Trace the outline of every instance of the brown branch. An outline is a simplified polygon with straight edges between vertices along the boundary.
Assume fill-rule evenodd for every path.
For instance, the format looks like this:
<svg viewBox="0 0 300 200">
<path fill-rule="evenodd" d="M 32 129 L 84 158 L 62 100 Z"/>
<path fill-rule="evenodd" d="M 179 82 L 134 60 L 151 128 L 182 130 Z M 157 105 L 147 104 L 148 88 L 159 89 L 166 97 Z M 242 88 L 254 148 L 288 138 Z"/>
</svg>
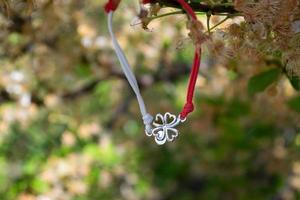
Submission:
<svg viewBox="0 0 300 200">
<path fill-rule="evenodd" d="M 109 120 L 105 123 L 105 127 L 108 129 L 113 129 L 115 123 L 120 116 L 121 115 L 129 110 L 129 106 L 134 96 L 130 93 L 126 93 L 124 96 L 124 97 L 121 102 L 113 112 Z"/>
<path fill-rule="evenodd" d="M 164 70 L 159 70 L 154 73 L 149 75 L 153 78 L 151 85 L 141 77 L 137 77 L 137 81 L 139 85 L 141 90 L 142 90 L 154 84 L 161 82 L 172 82 L 177 80 L 188 73 L 189 69 L 189 65 L 185 64 L 180 65 L 175 63 L 170 69 Z M 90 94 L 94 90 L 97 85 L 103 81 L 113 77 L 123 79 L 126 81 L 126 78 L 122 72 L 116 70 L 112 70 L 108 75 L 104 77 L 99 79 L 95 79 L 76 89 L 72 91 L 69 91 L 59 96 L 65 101 L 72 101 L 85 95 Z M 17 100 L 15 98 L 5 90 L 0 90 L 0 104 L 7 102 L 13 102 Z M 44 106 L 45 104 L 44 99 L 33 92 L 31 98 L 32 103 L 36 104 L 38 106 Z"/>
<path fill-rule="evenodd" d="M 0 105 L 7 102 L 14 102 L 18 100 L 12 95 L 5 90 L 3 89 L 4 90 L 0 90 Z M 31 100 L 33 103 L 39 106 L 43 106 L 44 105 L 44 101 L 41 98 L 34 94 L 30 94 L 32 95 Z"/>
<path fill-rule="evenodd" d="M 0 93 L 0 104 L 7 102 L 13 101 L 13 98 L 11 97 L 7 91 L 3 90 L 1 90 Z"/>
<path fill-rule="evenodd" d="M 231 5 L 209 5 L 201 3 L 190 2 L 189 4 L 193 9 L 195 11 L 200 12 L 204 12 L 208 13 L 209 12 L 214 15 L 215 14 L 235 14 L 239 12 L 233 8 L 235 7 Z M 182 9 L 181 5 L 176 1 L 172 0 L 154 0 L 151 2 L 158 3 L 163 7 L 171 7 L 175 8 Z"/>
<path fill-rule="evenodd" d="M 89 83 L 88 83 L 82 87 L 74 91 L 71 91 L 66 93 L 60 96 L 65 100 L 72 100 L 85 94 L 90 93 L 90 91 L 94 90 L 94 89 L 97 85 L 99 83 L 103 80 L 101 79 L 102 80 L 97 79 L 99 80 L 94 80 Z"/>
<path fill-rule="evenodd" d="M 74 100 L 74 99 L 89 93 L 94 90 L 95 87 L 104 80 L 114 77 L 122 79 L 126 82 L 126 78 L 124 75 L 121 71 L 118 71 L 112 70 L 107 76 L 100 79 L 97 79 L 90 82 L 80 88 L 77 89 L 73 91 L 68 92 L 60 96 L 65 100 Z M 167 71 L 158 71 L 153 74 L 150 74 L 151 77 L 153 77 L 153 83 L 156 83 L 164 81 L 171 81 L 169 82 L 175 81 L 179 78 L 188 73 L 189 69 L 189 66 L 185 64 L 179 66 L 179 64 L 174 64 L 174 66 L 172 66 L 171 70 Z M 150 86 L 149 84 L 144 81 L 142 77 L 137 77 L 137 81 L 139 86 L 141 90 Z"/>
</svg>

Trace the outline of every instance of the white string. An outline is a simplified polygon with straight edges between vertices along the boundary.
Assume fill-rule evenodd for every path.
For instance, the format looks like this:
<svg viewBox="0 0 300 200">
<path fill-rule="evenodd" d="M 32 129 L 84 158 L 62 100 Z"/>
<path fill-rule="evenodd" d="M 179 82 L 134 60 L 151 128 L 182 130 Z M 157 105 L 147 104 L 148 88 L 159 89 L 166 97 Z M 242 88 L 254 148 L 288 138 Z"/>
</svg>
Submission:
<svg viewBox="0 0 300 200">
<path fill-rule="evenodd" d="M 110 35 L 112 39 L 113 46 L 116 53 L 122 69 L 124 74 L 126 77 L 135 94 L 136 95 L 143 121 L 145 125 L 145 130 L 147 135 L 150 136 L 152 128 L 151 124 L 153 120 L 153 117 L 147 112 L 144 101 L 141 95 L 138 85 L 137 81 L 132 71 L 127 59 L 122 50 L 118 42 L 117 41 L 113 31 L 112 26 L 113 11 L 108 12 L 108 27 Z"/>
</svg>

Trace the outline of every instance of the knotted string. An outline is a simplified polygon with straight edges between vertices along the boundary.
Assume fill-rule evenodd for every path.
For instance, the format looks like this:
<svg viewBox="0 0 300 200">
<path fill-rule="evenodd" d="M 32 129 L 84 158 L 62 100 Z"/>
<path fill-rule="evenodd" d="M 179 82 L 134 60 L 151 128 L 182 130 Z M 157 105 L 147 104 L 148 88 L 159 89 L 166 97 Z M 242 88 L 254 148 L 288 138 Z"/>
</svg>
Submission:
<svg viewBox="0 0 300 200">
<path fill-rule="evenodd" d="M 143 121 L 145 125 L 146 134 L 150 137 L 152 128 L 151 124 L 154 118 L 147 112 L 144 101 L 141 95 L 138 85 L 137 81 L 133 73 L 126 57 L 115 37 L 112 27 L 112 23 L 113 13 L 117 8 L 119 4 L 120 0 L 109 0 L 105 6 L 105 10 L 108 14 L 108 26 L 110 35 L 112 39 L 113 46 L 114 48 L 122 69 L 125 75 L 137 98 L 139 106 Z M 194 92 L 199 70 L 201 59 L 201 49 L 196 48 L 193 62 L 193 66 L 191 71 L 186 98 L 186 102 L 180 114 L 180 119 L 185 119 L 189 113 L 191 113 L 194 109 L 193 100 Z M 191 7 L 183 0 L 176 0 L 181 4 L 183 8 L 193 20 L 197 20 L 197 16 Z M 142 3 L 144 4 L 152 2 L 149 0 L 143 0 Z"/>
</svg>

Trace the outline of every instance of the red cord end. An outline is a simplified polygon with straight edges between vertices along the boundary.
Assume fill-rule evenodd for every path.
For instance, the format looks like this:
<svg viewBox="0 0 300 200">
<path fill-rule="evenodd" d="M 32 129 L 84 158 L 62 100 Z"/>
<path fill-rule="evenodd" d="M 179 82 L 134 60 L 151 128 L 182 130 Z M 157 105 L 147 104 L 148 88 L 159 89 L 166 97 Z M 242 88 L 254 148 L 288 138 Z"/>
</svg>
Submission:
<svg viewBox="0 0 300 200">
<path fill-rule="evenodd" d="M 153 0 L 142 0 L 142 4 L 146 4 L 153 3 Z"/>
<path fill-rule="evenodd" d="M 110 0 L 105 4 L 104 9 L 106 13 L 109 13 L 111 11 L 115 11 L 117 8 L 120 2 L 120 0 Z"/>
<path fill-rule="evenodd" d="M 194 110 L 194 106 L 193 103 L 186 103 L 181 113 L 180 112 L 180 117 L 181 119 L 185 119 L 189 113 L 190 113 Z"/>
</svg>

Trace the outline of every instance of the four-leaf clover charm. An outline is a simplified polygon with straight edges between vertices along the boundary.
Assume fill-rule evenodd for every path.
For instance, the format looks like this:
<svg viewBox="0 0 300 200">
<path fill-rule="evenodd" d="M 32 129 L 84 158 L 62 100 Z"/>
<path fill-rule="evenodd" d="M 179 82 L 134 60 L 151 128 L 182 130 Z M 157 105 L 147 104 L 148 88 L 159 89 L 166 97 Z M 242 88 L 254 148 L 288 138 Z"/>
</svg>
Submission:
<svg viewBox="0 0 300 200">
<path fill-rule="evenodd" d="M 153 123 L 154 128 L 152 130 L 150 135 L 149 133 L 149 136 L 153 135 L 155 139 L 155 141 L 158 145 L 162 145 L 167 142 L 174 141 L 174 140 L 178 135 L 179 133 L 177 129 L 175 128 L 174 127 L 178 125 L 180 122 L 184 122 L 186 120 L 184 119 L 180 119 L 180 116 L 176 117 L 178 116 L 171 114 L 167 112 L 163 115 L 161 114 L 157 114 Z"/>
</svg>

